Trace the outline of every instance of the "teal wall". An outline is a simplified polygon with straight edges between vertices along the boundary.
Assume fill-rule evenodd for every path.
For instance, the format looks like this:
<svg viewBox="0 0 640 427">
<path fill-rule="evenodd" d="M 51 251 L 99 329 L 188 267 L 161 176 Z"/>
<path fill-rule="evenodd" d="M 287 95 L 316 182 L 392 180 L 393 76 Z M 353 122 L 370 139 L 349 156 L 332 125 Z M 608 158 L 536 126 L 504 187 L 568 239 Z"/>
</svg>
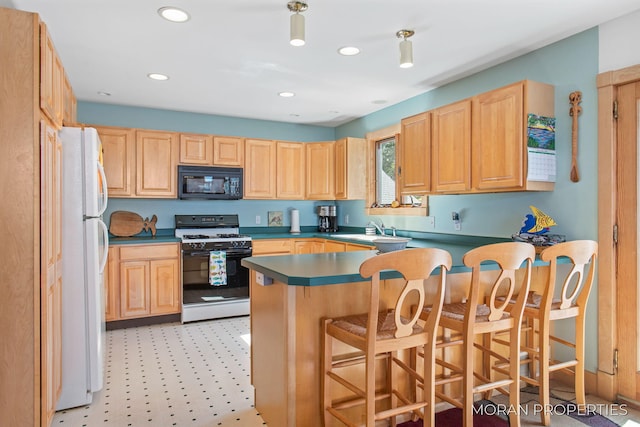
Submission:
<svg viewBox="0 0 640 427">
<path fill-rule="evenodd" d="M 557 180 L 554 192 L 431 196 L 429 200 L 429 215 L 435 218 L 435 229 L 430 229 L 424 217 L 403 217 L 385 216 L 373 218 L 401 230 L 424 231 L 498 237 L 508 237 L 519 230 L 525 214 L 530 212 L 529 205 L 534 205 L 553 217 L 558 224 L 551 232 L 566 235 L 567 239 L 597 238 L 597 93 L 595 81 L 598 70 L 598 29 L 594 28 L 476 74 L 420 95 L 334 129 L 329 128 L 188 113 L 80 102 L 78 106 L 79 122 L 108 125 L 302 141 L 332 140 L 346 136 L 362 137 L 367 132 L 395 124 L 402 118 L 527 78 L 555 85 Z M 267 211 L 276 210 L 286 211 L 293 207 L 300 209 L 301 226 L 316 225 L 316 218 L 313 207 L 321 202 L 299 201 L 256 201 L 252 200 L 215 202 L 135 199 L 111 199 L 106 217 L 115 210 L 131 210 L 143 216 L 159 215 L 158 228 L 173 228 L 173 215 L 177 213 L 221 213 L 238 212 L 242 226 L 255 226 L 255 215 L 262 216 L 262 225 L 266 226 Z M 577 90 L 582 92 L 582 113 L 579 118 L 579 159 L 580 182 L 576 183 L 569 181 L 571 157 L 571 123 L 568 95 Z M 350 216 L 349 226 L 364 226 L 371 218 L 364 216 L 364 201 L 338 202 L 339 222 L 343 226 L 345 214 Z M 593 333 L 587 337 L 586 368 L 595 372 L 597 365 L 597 339 Z M 597 286 L 590 299 L 587 330 L 597 330 Z M 459 211 L 462 222 L 461 232 L 454 232 L 451 211 Z M 572 326 L 567 326 L 566 333 L 572 334 Z M 285 214 L 285 227 L 290 224 Z"/>
</svg>

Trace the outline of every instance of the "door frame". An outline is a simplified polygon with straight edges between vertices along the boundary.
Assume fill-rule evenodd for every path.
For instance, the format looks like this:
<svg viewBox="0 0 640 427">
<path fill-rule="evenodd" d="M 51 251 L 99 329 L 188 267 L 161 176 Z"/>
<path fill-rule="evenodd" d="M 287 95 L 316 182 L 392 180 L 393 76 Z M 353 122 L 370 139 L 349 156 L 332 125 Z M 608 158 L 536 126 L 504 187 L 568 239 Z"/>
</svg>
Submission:
<svg viewBox="0 0 640 427">
<path fill-rule="evenodd" d="M 635 65 L 623 69 L 605 72 L 597 75 L 596 83 L 598 91 L 598 239 L 599 243 L 598 276 L 598 352 L 597 395 L 613 402 L 617 397 L 618 388 L 614 357 L 617 346 L 617 291 L 618 287 L 616 272 L 617 259 L 613 231 L 617 221 L 617 208 L 618 186 L 616 161 L 617 145 L 617 125 L 613 112 L 613 106 L 616 99 L 618 86 L 640 80 L 640 65 Z"/>
</svg>

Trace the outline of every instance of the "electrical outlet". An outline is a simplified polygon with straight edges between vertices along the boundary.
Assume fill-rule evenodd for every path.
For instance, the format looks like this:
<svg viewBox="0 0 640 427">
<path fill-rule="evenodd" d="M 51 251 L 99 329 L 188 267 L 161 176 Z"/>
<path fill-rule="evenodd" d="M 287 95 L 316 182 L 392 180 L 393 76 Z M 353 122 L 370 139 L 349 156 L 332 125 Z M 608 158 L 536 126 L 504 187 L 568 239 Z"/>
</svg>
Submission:
<svg viewBox="0 0 640 427">
<path fill-rule="evenodd" d="M 461 229 L 461 225 L 459 221 L 454 223 L 454 228 L 456 231 L 460 231 Z"/>
<path fill-rule="evenodd" d="M 435 217 L 433 216 L 427 216 L 426 219 L 427 224 L 427 228 L 434 229 L 435 229 Z"/>
<path fill-rule="evenodd" d="M 346 214 L 344 217 L 344 221 L 345 225 L 349 223 L 349 214 Z"/>
<path fill-rule="evenodd" d="M 261 217 L 260 215 L 256 215 L 255 221 L 256 225 L 262 224 L 261 223 Z"/>
</svg>

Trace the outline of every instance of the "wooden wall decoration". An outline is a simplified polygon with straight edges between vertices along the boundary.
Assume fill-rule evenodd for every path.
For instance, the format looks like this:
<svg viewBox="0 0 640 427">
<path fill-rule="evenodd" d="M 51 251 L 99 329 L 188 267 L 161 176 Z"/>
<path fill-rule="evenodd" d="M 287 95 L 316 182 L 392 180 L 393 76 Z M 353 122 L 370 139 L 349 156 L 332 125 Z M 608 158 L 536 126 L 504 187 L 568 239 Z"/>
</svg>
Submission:
<svg viewBox="0 0 640 427">
<path fill-rule="evenodd" d="M 570 178 L 572 182 L 579 182 L 579 176 L 577 163 L 578 141 L 578 117 L 582 111 L 582 109 L 579 105 L 581 101 L 582 93 L 579 91 L 575 91 L 569 94 L 569 100 L 571 105 L 569 113 L 572 118 L 572 161 L 571 165 Z"/>
</svg>

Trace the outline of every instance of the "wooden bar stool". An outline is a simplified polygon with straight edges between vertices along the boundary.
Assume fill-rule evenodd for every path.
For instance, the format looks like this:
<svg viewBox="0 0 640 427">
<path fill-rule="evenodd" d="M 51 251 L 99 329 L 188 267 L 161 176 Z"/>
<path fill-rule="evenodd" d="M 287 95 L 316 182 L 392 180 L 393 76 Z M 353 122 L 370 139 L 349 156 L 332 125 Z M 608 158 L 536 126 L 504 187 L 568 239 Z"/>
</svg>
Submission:
<svg viewBox="0 0 640 427">
<path fill-rule="evenodd" d="M 588 300 L 595 274 L 595 266 L 598 249 L 597 242 L 590 240 L 576 240 L 557 244 L 542 251 L 540 256 L 543 261 L 549 262 L 549 278 L 542 295 L 531 292 L 525 306 L 524 316 L 528 329 L 526 344 L 523 348 L 528 354 L 529 373 L 521 379 L 528 383 L 539 387 L 539 401 L 543 408 L 550 408 L 549 385 L 549 377 L 551 372 L 562 370 L 570 372 L 574 375 L 574 383 L 577 405 L 585 405 L 584 358 L 585 314 Z M 571 342 L 550 333 L 552 320 L 575 318 L 575 340 Z M 551 341 L 574 349 L 574 359 L 555 363 L 551 358 Z M 541 410 L 541 421 L 545 426 L 550 425 L 550 410 Z M 557 262 L 561 258 L 569 258 L 570 264 L 564 264 Z M 566 268 L 568 274 L 559 278 L 559 270 Z M 588 270 L 585 275 L 587 264 Z"/>
<path fill-rule="evenodd" d="M 437 397 L 463 410 L 463 427 L 473 427 L 473 414 L 474 394 L 479 393 L 489 394 L 493 389 L 509 395 L 509 404 L 511 408 L 520 408 L 520 376 L 519 371 L 520 327 L 524 305 L 530 284 L 531 266 L 535 256 L 535 249 L 533 245 L 521 242 L 506 242 L 482 246 L 467 252 L 463 257 L 464 264 L 472 269 L 470 282 L 466 300 L 456 303 L 444 304 L 439 325 L 454 332 L 450 339 L 439 341 L 437 348 L 458 346 L 462 348 L 460 365 L 449 360 L 437 358 L 435 362 L 446 370 L 446 374 L 436 376 L 436 385 L 458 382 L 462 382 L 462 392 L 460 397 L 450 396 L 440 391 L 435 392 Z M 474 365 L 474 348 L 482 351 L 484 361 L 492 354 L 491 349 L 485 346 L 493 333 L 505 331 L 509 337 L 509 355 L 511 362 L 503 374 L 507 377 L 495 380 L 487 369 L 491 365 L 485 362 L 477 370 Z M 509 411 L 510 426 L 520 427 L 520 419 L 519 410 Z M 487 270 L 496 270 L 483 263 L 493 261 L 499 265 L 495 274 Z M 522 268 L 523 279 L 516 278 L 516 272 Z M 424 319 L 430 313 L 427 307 L 423 312 Z M 509 302 L 514 297 L 516 302 L 512 308 Z"/>
<path fill-rule="evenodd" d="M 451 256 L 447 251 L 431 248 L 421 248 L 385 253 L 366 260 L 360 267 L 360 275 L 365 278 L 371 277 L 369 313 L 325 319 L 323 325 L 322 359 L 323 371 L 322 410 L 324 414 L 324 425 L 328 427 L 335 417 L 347 426 L 362 426 L 360 418 L 351 421 L 345 413 L 345 409 L 365 405 L 366 427 L 374 427 L 376 420 L 391 419 L 391 425 L 395 427 L 397 415 L 408 413 L 423 418 L 425 427 L 434 425 L 433 401 L 434 387 L 428 387 L 421 400 L 416 399 L 414 387 L 407 386 L 408 392 L 404 394 L 396 381 L 404 370 L 410 383 L 418 380 L 432 386 L 434 373 L 432 357 L 435 345 L 434 332 L 437 326 L 443 302 L 446 271 L 451 268 Z M 423 378 L 397 356 L 400 350 L 410 350 L 420 346 L 425 353 Z M 429 295 L 434 294 L 431 303 L 432 310 L 423 327 L 416 322 L 425 304 L 425 282 L 438 267 L 440 272 L 435 289 L 429 288 Z M 405 283 L 402 287 L 385 286 L 381 291 L 380 273 L 383 269 L 400 272 Z M 385 360 L 385 386 L 383 390 L 376 390 L 376 360 Z M 354 348 L 355 352 L 339 355 L 333 354 L 334 339 Z M 342 369 L 364 364 L 364 388 L 360 385 L 363 381 L 354 381 L 354 369 Z M 336 382 L 341 385 L 342 391 L 348 393 L 347 397 L 336 399 L 332 398 L 332 384 Z M 387 308 L 380 298 L 381 293 L 393 292 L 392 287 L 398 295 L 384 297 L 386 301 L 395 301 L 395 307 Z M 409 320 L 410 307 L 416 300 L 419 309 Z M 376 401 L 387 401 L 379 404 L 382 409 L 376 410 Z"/>
</svg>

